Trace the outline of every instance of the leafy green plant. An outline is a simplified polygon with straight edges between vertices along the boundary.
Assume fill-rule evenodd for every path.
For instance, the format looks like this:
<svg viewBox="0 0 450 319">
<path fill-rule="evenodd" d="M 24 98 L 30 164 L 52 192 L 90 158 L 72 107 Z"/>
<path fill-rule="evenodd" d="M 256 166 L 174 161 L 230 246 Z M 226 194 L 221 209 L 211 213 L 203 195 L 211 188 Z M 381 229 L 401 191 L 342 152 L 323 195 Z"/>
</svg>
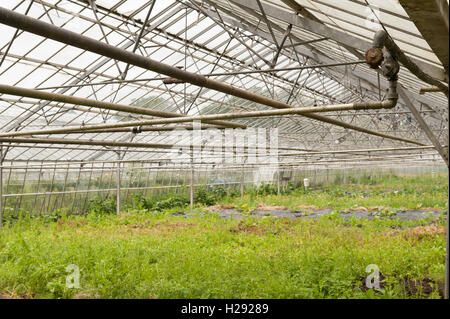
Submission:
<svg viewBox="0 0 450 319">
<path fill-rule="evenodd" d="M 189 199 L 186 198 L 182 196 L 173 196 L 163 200 L 159 201 L 155 203 L 151 209 L 157 211 L 162 211 L 166 209 L 169 209 L 177 207 L 183 207 L 187 206 L 190 202 Z"/>
<path fill-rule="evenodd" d="M 110 198 L 104 199 L 100 197 L 96 197 L 88 201 L 88 212 L 93 214 L 100 215 L 108 214 L 112 214 L 116 213 L 117 205 L 116 207 L 116 202 L 115 198 Z"/>
<path fill-rule="evenodd" d="M 204 187 L 200 187 L 195 189 L 194 196 L 194 201 L 197 203 L 210 206 L 211 205 L 213 205 L 223 198 L 228 195 L 228 193 L 226 189 L 222 186 L 214 186 L 208 188 Z"/>
<path fill-rule="evenodd" d="M 440 298 L 436 283 L 444 281 L 445 273 L 445 235 L 425 236 L 420 240 L 401 235 L 411 234 L 411 227 L 422 225 L 422 221 L 364 220 L 343 220 L 338 218 L 300 219 L 290 220 L 275 218 L 247 218 L 238 220 L 217 218 L 211 215 L 201 216 L 169 216 L 163 213 L 146 214 L 136 211 L 118 216 L 113 214 L 78 216 L 62 216 L 60 222 L 47 222 L 41 218 L 28 219 L 23 215 L 18 223 L 5 225 L 0 231 L 0 292 L 31 298 L 265 298 Z M 433 284 L 433 293 L 409 296 L 402 285 L 390 286 L 406 277 L 417 280 L 429 277 Z M 365 269 L 370 264 L 377 264 L 385 277 L 384 282 L 389 283 L 380 290 L 369 289 L 365 291 L 361 278 L 367 276 Z M 65 269 L 71 263 L 80 268 L 80 288 L 68 289 L 65 284 L 67 273 Z M 392 232 L 392 225 L 398 225 L 399 236 Z"/>
</svg>

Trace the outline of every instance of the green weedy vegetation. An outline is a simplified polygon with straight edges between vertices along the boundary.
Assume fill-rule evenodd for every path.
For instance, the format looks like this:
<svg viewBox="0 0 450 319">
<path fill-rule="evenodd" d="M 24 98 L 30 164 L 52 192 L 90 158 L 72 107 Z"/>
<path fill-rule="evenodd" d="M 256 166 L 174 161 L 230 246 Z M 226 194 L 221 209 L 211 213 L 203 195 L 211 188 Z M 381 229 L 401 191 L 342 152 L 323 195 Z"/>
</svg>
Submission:
<svg viewBox="0 0 450 319">
<path fill-rule="evenodd" d="M 366 220 L 354 218 L 345 220 L 334 214 L 318 219 L 278 219 L 271 217 L 256 219 L 251 217 L 241 220 L 223 219 L 213 214 L 200 215 L 208 211 L 201 207 L 211 204 L 211 190 L 203 190 L 204 203 L 197 206 L 190 216 L 173 216 L 170 212 L 186 211 L 186 202 L 179 202 L 176 196 L 147 202 L 147 207 L 130 208 L 119 217 L 109 211 L 113 204 L 94 202 L 89 214 L 78 216 L 57 212 L 39 217 L 24 214 L 13 219 L 7 219 L 0 233 L 0 294 L 31 298 L 440 298 L 438 288 L 444 279 L 445 251 L 444 218 L 430 225 L 428 220 L 410 221 L 384 219 Z M 352 185 L 321 190 L 304 191 L 295 187 L 278 196 L 257 189 L 246 195 L 252 205 L 262 202 L 269 205 L 272 197 L 277 205 L 284 205 L 280 200 L 292 201 L 292 205 L 331 205 L 350 207 L 354 204 L 393 207 L 410 207 L 422 202 L 422 206 L 447 208 L 446 183 L 444 179 L 430 180 L 412 178 L 366 186 Z M 381 290 L 365 289 L 363 285 L 366 267 L 371 264 L 377 265 L 384 277 Z M 66 266 L 76 264 L 80 270 L 80 288 L 67 288 L 66 283 Z M 213 202 L 238 204 L 244 207 L 245 200 L 222 190 L 215 190 L 218 200 Z M 404 282 L 425 281 L 433 283 L 430 290 L 413 289 Z M 143 198 L 134 202 L 144 204 Z"/>
<path fill-rule="evenodd" d="M 269 206 L 284 206 L 294 210 L 302 206 L 315 206 L 321 208 L 343 209 L 354 207 L 370 207 L 381 206 L 394 209 L 399 208 L 411 209 L 434 208 L 446 210 L 448 206 L 448 191 L 447 176 L 433 178 L 429 177 L 410 177 L 406 178 L 393 176 L 382 179 L 376 183 L 362 184 L 354 184 L 324 187 L 305 190 L 301 187 L 296 188 L 289 185 L 284 188 L 280 195 L 276 195 L 276 189 L 271 185 L 265 185 L 266 191 L 261 191 L 262 187 L 255 190 L 251 189 L 241 198 L 225 197 L 216 203 L 223 205 L 245 205 L 250 208 L 254 208 L 262 203 Z"/>
<path fill-rule="evenodd" d="M 267 205 L 284 206 L 294 210 L 303 205 L 341 209 L 357 206 L 363 206 L 367 207 L 383 205 L 387 208 L 407 208 L 411 209 L 428 207 L 446 209 L 447 197 L 447 176 L 427 177 L 402 177 L 393 175 L 381 177 L 375 180 L 370 177 L 361 177 L 347 176 L 347 180 L 350 184 L 342 186 L 340 183 L 324 186 L 321 181 L 313 181 L 312 189 L 305 191 L 302 186 L 302 180 L 294 181 L 280 187 L 280 195 L 277 195 L 277 185 L 265 184 L 259 186 L 247 185 L 244 189 L 245 196 L 241 198 L 239 186 L 224 186 L 220 185 L 195 188 L 194 199 L 198 207 L 218 204 L 227 205 L 235 204 L 240 207 L 250 210 L 262 203 Z M 86 198 L 81 195 L 77 196 L 62 196 L 44 197 L 44 203 L 32 196 L 20 197 L 9 197 L 3 201 L 3 221 L 18 219 L 21 215 L 48 216 L 58 215 L 62 213 L 71 214 L 84 214 L 88 212 L 95 212 L 99 214 L 111 214 L 116 213 L 115 194 L 106 194 L 106 196 L 90 196 Z M 175 192 L 153 193 L 145 195 L 139 192 L 127 194 L 122 198 L 121 207 L 125 210 L 161 211 L 183 209 L 189 206 L 189 200 L 188 187 Z M 24 192 L 32 192 L 37 191 L 34 184 L 30 185 L 25 184 Z M 62 190 L 63 184 L 56 183 L 47 190 Z M 130 187 L 145 187 L 145 183 L 133 183 Z M 94 183 L 96 187 L 103 188 L 113 187 L 106 185 Z M 73 190 L 75 184 L 71 182 L 71 187 L 67 191 Z M 8 193 L 12 191 L 8 185 Z M 12 192 L 22 192 L 18 189 Z"/>
<path fill-rule="evenodd" d="M 214 216 L 185 218 L 170 216 L 164 213 L 146 214 L 135 212 L 120 217 L 112 215 L 96 215 L 64 217 L 57 222 L 38 219 L 23 219 L 7 226 L 0 232 L 0 291 L 11 295 L 38 298 L 100 297 L 105 298 L 401 298 L 410 297 L 401 284 L 402 278 L 419 279 L 430 278 L 437 282 L 443 280 L 444 271 L 445 237 L 441 234 L 414 236 L 411 227 L 420 225 L 425 222 L 414 222 L 353 220 L 345 221 L 332 217 L 319 220 L 283 220 L 271 218 L 260 220 L 250 218 L 243 221 L 225 220 Z M 365 271 L 368 264 L 377 264 L 389 285 L 379 292 L 360 290 L 361 278 L 367 275 Z M 66 288 L 66 266 L 72 263 L 80 267 L 80 289 Z M 436 290 L 429 295 L 420 297 L 439 298 Z"/>
</svg>

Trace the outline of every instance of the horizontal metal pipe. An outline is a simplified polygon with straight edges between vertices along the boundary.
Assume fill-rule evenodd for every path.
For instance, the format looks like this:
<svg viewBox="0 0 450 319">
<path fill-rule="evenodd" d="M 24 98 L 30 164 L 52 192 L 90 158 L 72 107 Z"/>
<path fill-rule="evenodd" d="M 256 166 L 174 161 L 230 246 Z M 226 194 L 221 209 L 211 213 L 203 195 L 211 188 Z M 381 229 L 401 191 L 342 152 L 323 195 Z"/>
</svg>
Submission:
<svg viewBox="0 0 450 319">
<path fill-rule="evenodd" d="M 89 148 L 77 147 L 71 147 L 67 146 L 63 148 L 66 150 L 84 151 L 82 150 L 90 151 L 104 151 L 106 150 L 101 148 L 103 146 L 109 146 L 107 151 L 112 152 L 116 152 L 120 151 L 120 146 L 114 149 L 112 145 L 106 143 L 111 142 L 104 139 L 105 145 L 98 145 L 100 148 L 92 148 L 93 145 L 89 145 Z M 2 146 L 11 148 L 14 147 L 39 148 L 42 149 L 60 149 L 60 147 L 54 147 L 46 145 L 44 146 L 32 145 L 23 146 L 19 144 L 28 144 L 24 143 L 17 142 L 11 138 L 8 142 L 0 142 L 0 147 Z M 307 152 L 316 151 L 316 150 L 297 148 L 283 147 L 277 147 L 278 150 L 291 151 Z M 134 153 L 139 152 L 143 152 L 149 154 L 157 154 L 164 153 L 164 150 L 159 151 L 157 150 L 152 151 L 136 149 L 137 148 L 128 151 Z M 223 145 L 229 148 L 233 147 L 237 149 L 247 149 L 247 146 L 233 146 Z M 136 147 L 131 141 L 129 147 Z M 49 145 L 52 139 L 46 138 L 45 140 L 49 142 Z M 11 160 L 19 161 L 22 159 L 12 159 Z M 19 145 L 14 145 L 10 143 L 18 144 Z M 102 141 L 96 140 L 100 143 Z M 45 161 L 51 161 L 50 159 Z M 142 159 L 138 162 L 143 161 Z M 29 143 L 34 143 L 33 141 Z M 198 145 L 194 147 L 199 147 Z"/>
<path fill-rule="evenodd" d="M 8 137 L 34 135 L 53 134 L 63 134 L 71 132 L 84 132 L 93 130 L 137 126 L 176 123 L 223 119 L 230 119 L 287 115 L 305 115 L 310 113 L 327 112 L 354 110 L 375 109 L 392 108 L 396 103 L 391 100 L 380 102 L 366 102 L 327 106 L 308 107 L 300 108 L 293 108 L 281 110 L 271 110 L 235 113 L 221 114 L 203 115 L 169 119 L 159 119 L 139 121 L 92 125 L 76 126 L 54 129 L 26 131 L 18 131 L 14 132 L 0 133 L 0 137 Z M 405 142 L 420 145 L 424 145 L 412 140 L 395 137 L 395 139 Z M 377 132 L 372 133 L 384 138 L 387 135 Z"/>
<path fill-rule="evenodd" d="M 135 148 L 152 148 L 160 149 L 185 148 L 192 147 L 195 149 L 199 149 L 205 146 L 203 145 L 178 144 L 158 143 L 136 142 L 122 142 L 107 140 L 91 140 L 77 139 L 55 138 L 22 138 L 4 138 L 0 137 L 0 147 L 4 145 L 6 148 L 6 143 L 24 143 L 47 144 L 83 145 L 96 146 L 103 146 Z M 229 152 L 236 152 L 239 150 L 255 149 L 257 147 L 246 146 L 230 145 L 224 144 L 223 147 L 236 149 L 236 151 L 232 150 Z M 278 150 L 295 151 L 307 152 L 311 150 L 299 148 L 277 147 Z M 269 150 L 268 146 L 262 148 Z M 257 146 L 260 150 L 261 147 Z M 221 153 L 223 151 L 217 151 Z"/>
<path fill-rule="evenodd" d="M 165 77 L 157 77 L 155 78 L 145 78 L 141 79 L 125 80 L 110 80 L 98 82 L 89 83 L 72 85 L 54 86 L 50 87 L 34 88 L 37 90 L 50 90 L 54 89 L 71 88 L 77 88 L 90 86 L 103 85 L 121 84 L 130 83 L 144 82 L 157 81 L 161 81 L 165 79 Z"/>
<path fill-rule="evenodd" d="M 234 72 L 214 73 L 203 75 L 206 76 L 218 76 L 237 75 L 241 75 L 259 73 L 269 73 L 285 71 L 312 69 L 327 67 L 345 66 L 350 65 L 360 64 L 364 64 L 367 62 L 364 60 L 359 60 L 357 61 L 337 63 L 326 64 L 314 65 L 308 65 L 296 67 L 290 67 L 274 69 L 260 70 L 254 70 Z"/>
<path fill-rule="evenodd" d="M 65 139 L 51 138 L 0 138 L 0 143 L 18 143 L 23 144 L 27 143 L 40 144 L 50 144 L 73 145 L 105 146 L 115 147 L 138 148 L 164 149 L 168 150 L 172 149 L 176 150 L 180 148 L 194 148 L 194 150 L 201 150 L 204 146 L 200 145 L 178 144 L 147 143 L 131 142 L 121 142 L 102 140 Z M 256 146 L 254 147 L 230 145 L 231 146 L 225 145 L 222 146 L 236 148 L 236 150 L 224 151 L 222 149 L 215 151 L 219 154 L 215 156 L 203 156 L 201 157 L 211 159 L 216 158 L 222 158 L 224 153 L 238 154 L 248 149 L 256 149 Z M 241 151 L 237 150 L 241 148 Z"/>
<path fill-rule="evenodd" d="M 295 67 L 290 67 L 274 69 L 258 70 L 252 70 L 232 72 L 213 73 L 207 74 L 201 74 L 206 77 L 219 76 L 227 76 L 242 75 L 253 74 L 270 73 L 299 70 L 312 69 L 328 67 L 344 66 L 351 65 L 360 64 L 364 64 L 367 62 L 364 60 L 357 61 L 347 62 L 326 64 L 314 65 L 307 65 Z M 177 84 L 184 83 L 183 81 L 175 78 L 165 78 L 163 81 L 164 84 Z"/>
<path fill-rule="evenodd" d="M 390 164 L 391 168 L 395 160 L 407 160 L 411 158 L 411 161 L 418 161 L 423 167 L 423 164 L 430 164 L 430 162 L 423 162 L 423 156 L 431 156 L 428 160 L 434 163 L 439 158 L 433 157 L 434 154 L 410 154 L 402 155 L 393 155 L 376 157 L 372 157 L 368 159 L 358 158 L 348 158 L 325 160 L 310 162 L 298 161 L 300 162 L 277 162 L 271 164 L 277 164 L 281 169 L 294 166 L 300 166 L 303 170 L 306 165 L 316 167 L 329 163 L 350 162 L 359 161 L 358 165 L 361 166 L 366 165 L 370 162 L 384 160 L 382 161 L 390 160 Z M 86 163 L 79 163 L 78 165 L 75 163 L 64 163 L 65 167 L 55 168 L 55 164 L 38 166 L 34 165 L 16 166 L 4 165 L 0 167 L 9 170 L 26 170 L 31 173 L 38 172 L 43 168 L 45 168 L 63 171 L 68 170 L 77 171 L 80 169 L 80 165 L 86 165 Z M 221 163 L 220 165 L 201 162 L 195 163 L 197 172 L 206 171 L 213 165 L 218 169 L 222 171 L 231 170 L 239 170 L 243 168 L 247 169 L 256 168 L 263 166 L 267 166 L 267 163 L 255 163 L 251 164 L 247 163 L 240 165 L 228 163 Z M 172 165 L 172 163 L 166 163 L 166 166 L 148 166 L 140 167 L 138 168 L 165 171 L 181 170 L 190 171 L 191 161 L 183 163 L 175 163 L 179 166 Z M 118 167 L 110 166 L 94 167 L 92 166 L 83 168 L 84 172 L 97 172 L 114 170 Z M 131 161 L 113 161 L 109 162 L 104 162 L 109 164 L 118 163 L 127 163 Z M 130 166 L 125 169 L 132 169 L 137 167 Z M 338 166 L 337 169 L 341 169 L 343 168 Z M 381 166 L 377 165 L 377 169 Z"/>
<path fill-rule="evenodd" d="M 113 189 L 90 189 L 80 190 L 64 191 L 42 192 L 25 193 L 9 194 L 5 194 L 1 196 L 5 198 L 10 197 L 35 196 L 40 196 L 59 195 L 66 194 L 89 193 L 112 192 L 118 190 L 115 188 Z M 166 186 L 156 186 L 134 187 L 121 187 L 121 191 L 130 190 L 137 190 L 160 189 L 183 188 L 191 187 L 188 185 L 168 185 Z M 221 183 L 207 183 L 208 186 L 221 185 L 237 185 L 241 182 L 223 182 Z M 194 184 L 193 187 L 198 187 L 205 186 L 205 184 Z M 244 184 L 254 184 L 254 181 L 245 181 Z M 183 170 L 187 170 L 189 168 L 183 168 Z M 232 169 L 237 171 L 237 168 Z"/>
<path fill-rule="evenodd" d="M 105 160 L 66 160 L 62 159 L 46 160 L 39 160 L 13 159 L 5 159 L 4 162 L 18 163 L 19 162 L 27 162 L 26 166 L 11 165 L 7 166 L 4 165 L 1 167 L 10 169 L 35 168 L 46 167 L 60 169 L 66 169 L 68 163 L 74 165 L 100 164 L 109 163 L 113 165 L 118 162 L 132 164 L 136 163 L 141 164 L 153 164 L 169 160 L 166 158 L 152 158 L 150 159 L 143 159 L 135 160 L 137 159 Z M 436 149 L 431 144 L 430 146 L 418 147 L 407 147 L 395 149 L 391 148 L 379 149 L 376 152 L 383 152 L 391 150 L 407 151 L 414 150 L 423 151 Z M 336 154 L 344 153 L 363 152 L 368 150 L 361 149 L 363 150 L 348 150 L 336 151 Z M 168 170 L 172 169 L 173 167 L 170 162 L 165 162 L 166 166 L 161 168 Z M 315 152 L 311 155 L 326 154 L 334 154 L 334 151 L 326 152 Z M 425 153 L 414 153 L 413 155 L 421 157 Z M 241 166 L 254 165 L 247 163 L 242 163 Z M 308 155 L 311 153 L 303 153 L 300 155 Z M 429 155 L 435 155 L 432 153 L 426 153 Z M 54 166 L 60 163 L 60 167 Z M 284 164 L 287 162 L 280 162 L 280 164 Z M 190 165 L 190 161 L 185 163 Z M 180 164 L 178 161 L 176 164 Z M 374 152 L 376 151 L 369 151 Z"/>
<path fill-rule="evenodd" d="M 439 92 L 442 90 L 438 87 L 434 86 L 430 87 L 424 87 L 420 88 L 419 93 L 420 94 L 422 95 L 427 92 Z"/>
<path fill-rule="evenodd" d="M 193 130 L 193 126 L 191 125 L 178 126 L 172 125 L 174 126 L 145 126 L 125 128 L 117 128 L 97 130 L 92 130 L 87 133 L 105 133 L 126 132 L 132 132 L 136 133 L 156 131 L 157 132 L 165 131 L 188 130 Z M 216 126 L 210 125 L 202 125 L 200 130 L 213 129 L 223 129 L 223 127 Z M 71 132 L 74 133 L 85 133 L 82 131 L 77 132 Z"/>
<path fill-rule="evenodd" d="M 257 70 L 234 72 L 212 73 L 202 75 L 206 77 L 215 76 L 222 76 L 241 75 L 246 74 L 267 73 L 297 70 L 312 69 L 324 67 L 346 66 L 347 65 L 362 64 L 366 63 L 365 59 L 360 61 L 348 62 L 327 64 L 315 65 L 308 65 L 296 67 L 282 68 L 277 69 Z M 130 83 L 143 82 L 158 81 L 162 81 L 166 84 L 175 84 L 165 81 L 169 78 L 163 77 L 156 77 L 152 78 L 146 78 L 130 80 L 114 80 L 98 82 L 81 84 L 74 85 L 56 86 L 50 87 L 34 88 L 37 90 L 46 90 L 66 88 L 82 87 L 91 86 L 102 85 L 119 84 Z M 179 84 L 180 80 L 177 81 Z"/>
<path fill-rule="evenodd" d="M 299 46 L 303 45 L 310 44 L 327 40 L 330 38 L 324 37 L 322 38 L 316 39 L 300 42 L 287 45 L 284 46 L 284 48 L 296 47 Z"/>
<path fill-rule="evenodd" d="M 355 162 L 359 162 L 360 165 L 366 163 L 364 162 L 379 161 L 384 161 L 389 160 L 391 161 L 397 159 L 403 159 L 403 160 L 407 158 L 413 157 L 413 161 L 415 156 L 416 157 L 424 156 L 425 155 L 411 154 L 406 154 L 404 155 L 389 155 L 377 157 L 369 157 L 371 158 L 363 157 L 359 157 L 343 159 L 339 158 L 340 159 L 326 160 L 316 161 L 313 163 L 302 163 L 305 164 L 314 165 L 318 165 L 326 163 L 334 163 Z M 423 161 L 423 159 L 417 158 L 418 161 Z M 285 164 L 295 164 L 295 162 L 289 163 L 289 162 Z M 432 154 L 431 154 L 427 156 L 432 156 Z M 435 156 L 439 156 L 437 153 Z"/>
<path fill-rule="evenodd" d="M 255 70 L 232 72 L 213 73 L 205 74 L 200 74 L 206 77 L 217 76 L 246 75 L 245 74 L 269 73 L 286 71 L 299 70 L 320 68 L 327 67 L 345 66 L 349 65 L 360 64 L 364 64 L 367 62 L 364 60 L 359 60 L 359 61 L 336 63 L 327 64 L 311 65 L 306 65 L 295 67 L 290 67 L 274 69 L 260 70 Z M 102 85 L 119 84 L 130 83 L 143 82 L 158 81 L 162 81 L 167 84 L 174 84 L 166 81 L 169 78 L 163 77 L 155 77 L 151 78 L 147 78 L 128 80 L 113 80 L 90 83 L 80 84 L 75 85 L 55 86 L 50 87 L 34 88 L 37 90 L 45 90 L 65 88 L 83 87 L 90 86 Z M 180 83 L 180 80 L 177 80 L 177 83 Z"/>
<path fill-rule="evenodd" d="M 0 23 L 13 27 L 85 50 L 120 61 L 127 63 L 171 77 L 179 79 L 197 86 L 204 87 L 217 91 L 265 105 L 280 109 L 292 108 L 291 105 L 262 96 L 253 93 L 233 86 L 229 84 L 212 80 L 200 75 L 191 73 L 130 52 L 76 33 L 71 31 L 60 28 L 53 25 L 15 12 L 4 8 L 0 8 Z M 353 130 L 385 138 L 406 142 L 405 140 L 392 136 L 383 134 L 343 122 L 315 114 L 303 114 L 303 116 L 323 122 Z M 412 141 L 412 143 L 417 144 L 417 142 Z"/>
<path fill-rule="evenodd" d="M 121 163 L 125 164 L 138 162 L 136 161 L 124 160 L 116 161 L 97 161 L 93 163 L 85 162 L 63 162 L 59 168 L 54 163 L 50 164 L 35 165 L 31 164 L 19 166 L 5 165 L 0 166 L 7 170 L 26 170 L 31 173 L 39 172 L 43 169 L 50 169 L 58 171 L 78 171 L 81 165 L 84 172 L 94 172 L 109 171 L 117 168 L 116 163 Z M 249 169 L 267 165 L 266 163 L 248 163 L 242 164 L 220 163 L 220 165 L 208 163 L 196 163 L 196 171 L 207 171 L 213 164 L 217 169 L 224 170 Z M 376 159 L 394 159 L 399 158 L 406 159 L 411 158 L 416 161 L 421 161 L 421 167 L 431 163 L 431 160 L 434 164 L 438 159 L 440 164 L 439 155 L 430 153 L 420 154 L 403 154 L 375 157 L 370 158 L 371 160 Z M 182 163 L 178 161 L 177 163 L 165 162 L 163 166 L 125 166 L 125 169 L 130 169 L 137 168 L 163 171 L 184 170 L 190 170 L 191 161 Z M 325 160 L 321 161 L 307 162 L 302 160 L 293 162 L 277 162 L 272 164 L 278 164 L 281 169 L 288 167 L 301 165 L 302 171 L 307 166 L 319 166 L 327 163 Z M 360 161 L 359 165 L 364 165 L 368 162 L 359 158 L 355 158 Z M 429 162 L 424 162 L 423 156 L 431 157 Z M 102 163 L 110 164 L 112 166 L 93 166 Z M 349 161 L 356 160 L 350 158 L 344 158 L 341 160 Z M 331 161 L 339 163 L 339 159 L 334 159 L 328 161 Z M 381 164 L 384 166 L 392 166 L 393 162 L 389 164 Z M 140 163 L 149 161 L 141 160 Z M 148 164 L 157 164 L 156 162 L 150 163 Z M 10 162 L 8 159 L 4 162 Z M 339 170 L 343 167 L 337 167 Z"/>
<path fill-rule="evenodd" d="M 372 149 L 348 150 L 325 151 L 298 153 L 291 153 L 279 154 L 279 156 L 306 156 L 327 155 L 341 154 L 358 153 L 365 153 L 388 152 L 406 151 L 419 150 L 424 150 L 435 149 L 435 146 L 422 146 L 420 147 L 415 147 L 393 148 Z"/>
<path fill-rule="evenodd" d="M 304 160 L 285 162 L 280 161 L 272 163 L 278 165 L 280 169 L 296 165 L 301 165 L 302 170 L 307 166 L 320 166 L 328 162 L 339 163 L 339 160 L 346 161 L 360 161 L 359 165 L 365 165 L 367 162 L 375 160 L 385 160 L 406 159 L 410 158 L 417 161 L 422 161 L 423 165 L 431 162 L 423 162 L 423 156 L 431 157 L 428 159 L 434 162 L 439 159 L 437 154 L 425 153 L 427 154 L 401 154 L 372 157 L 365 160 L 361 158 L 334 158 L 327 160 L 323 160 L 311 162 L 305 162 Z M 53 164 L 44 164 L 39 166 L 33 165 L 24 165 L 20 166 L 2 165 L 1 168 L 8 170 L 26 170 L 30 173 L 36 173 L 45 169 L 49 169 L 57 171 L 78 171 L 81 164 L 83 172 L 97 172 L 115 170 L 117 167 L 116 163 L 130 163 L 130 161 L 113 161 L 109 162 L 103 162 L 112 166 L 94 166 L 95 164 L 67 162 L 63 166 L 57 167 Z M 267 166 L 267 163 L 244 163 L 246 164 L 226 163 L 214 164 L 202 162 L 193 162 L 196 166 L 196 171 L 206 171 L 214 166 L 217 169 L 225 171 L 226 170 L 246 169 L 257 168 L 263 166 Z M 126 170 L 135 168 L 156 170 L 163 171 L 184 170 L 189 171 L 192 162 L 183 162 L 174 163 L 166 162 L 164 166 L 125 166 Z M 149 163 L 153 165 L 158 163 Z M 337 168 L 342 170 L 342 167 Z"/>
<path fill-rule="evenodd" d="M 68 139 L 46 138 L 0 138 L 0 143 L 25 143 L 48 144 L 53 144 L 76 145 L 104 146 L 127 147 L 150 148 L 157 148 L 170 149 L 175 145 L 152 143 L 124 142 L 110 141 L 87 140 L 79 139 Z"/>
<path fill-rule="evenodd" d="M 0 84 L 0 93 L 5 94 L 38 99 L 86 106 L 97 108 L 112 110 L 136 114 L 145 115 L 168 118 L 186 117 L 185 115 L 169 112 L 149 109 L 144 107 L 132 106 L 84 98 L 48 92 L 45 92 L 33 89 L 24 88 L 2 84 Z M 228 127 L 238 128 L 245 128 L 246 125 L 238 123 L 220 121 L 209 123 L 212 124 Z"/>
</svg>

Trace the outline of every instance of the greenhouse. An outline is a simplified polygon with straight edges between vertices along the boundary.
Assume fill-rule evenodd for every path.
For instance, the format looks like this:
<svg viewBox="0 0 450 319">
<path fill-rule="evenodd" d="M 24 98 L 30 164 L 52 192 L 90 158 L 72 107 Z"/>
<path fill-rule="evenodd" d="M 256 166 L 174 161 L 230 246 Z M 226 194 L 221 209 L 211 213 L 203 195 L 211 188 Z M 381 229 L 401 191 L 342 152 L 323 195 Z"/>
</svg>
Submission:
<svg viewBox="0 0 450 319">
<path fill-rule="evenodd" d="M 164 0 L 7 0 L 0 3 L 0 298 L 105 298 L 220 299 L 427 298 L 448 299 L 448 186 L 449 144 L 448 67 L 449 37 L 448 0 Z"/>
</svg>

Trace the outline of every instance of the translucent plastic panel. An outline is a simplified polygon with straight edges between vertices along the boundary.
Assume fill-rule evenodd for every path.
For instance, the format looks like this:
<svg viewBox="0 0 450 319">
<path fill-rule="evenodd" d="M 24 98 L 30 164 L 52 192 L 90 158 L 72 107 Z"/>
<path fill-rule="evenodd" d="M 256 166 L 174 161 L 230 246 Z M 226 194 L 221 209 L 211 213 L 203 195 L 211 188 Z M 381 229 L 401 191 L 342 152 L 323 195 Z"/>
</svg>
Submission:
<svg viewBox="0 0 450 319">
<path fill-rule="evenodd" d="M 148 0 L 134 0 L 132 1 L 127 1 L 118 8 L 117 11 L 125 15 L 129 15 L 133 13 L 140 8 L 145 4 L 151 2 Z"/>
</svg>

